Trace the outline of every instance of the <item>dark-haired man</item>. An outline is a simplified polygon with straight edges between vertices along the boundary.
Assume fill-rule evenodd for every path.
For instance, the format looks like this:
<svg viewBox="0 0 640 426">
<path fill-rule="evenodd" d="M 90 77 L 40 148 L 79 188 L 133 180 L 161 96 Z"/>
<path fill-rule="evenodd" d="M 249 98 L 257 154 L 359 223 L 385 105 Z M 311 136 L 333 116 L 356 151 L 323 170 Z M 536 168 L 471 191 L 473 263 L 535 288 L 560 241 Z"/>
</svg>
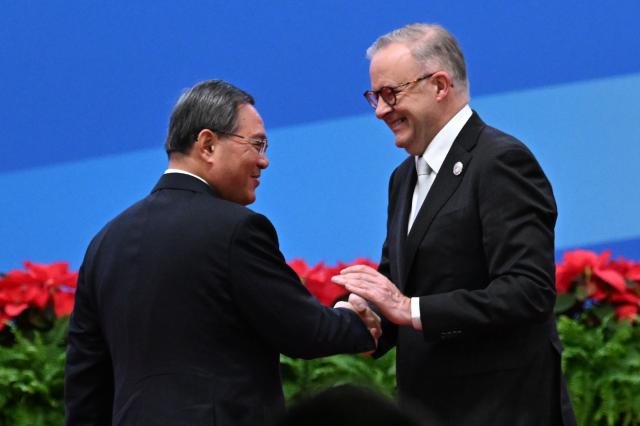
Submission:
<svg viewBox="0 0 640 426">
<path fill-rule="evenodd" d="M 263 121 L 255 108 L 251 95 L 223 81 L 206 81 L 187 91 L 174 106 L 165 147 L 169 157 L 169 167 L 149 195 L 123 212 L 102 229 L 91 242 L 81 267 L 74 311 L 70 321 L 65 384 L 66 421 L 68 425 L 268 425 L 284 408 L 279 366 L 279 353 L 295 357 L 311 358 L 342 352 L 354 353 L 372 350 L 380 331 L 378 318 L 364 306 L 355 313 L 347 302 L 337 309 L 325 308 L 304 288 L 279 251 L 276 233 L 268 219 L 244 207 L 254 201 L 262 172 L 269 164 L 266 154 L 267 142 Z"/>
</svg>

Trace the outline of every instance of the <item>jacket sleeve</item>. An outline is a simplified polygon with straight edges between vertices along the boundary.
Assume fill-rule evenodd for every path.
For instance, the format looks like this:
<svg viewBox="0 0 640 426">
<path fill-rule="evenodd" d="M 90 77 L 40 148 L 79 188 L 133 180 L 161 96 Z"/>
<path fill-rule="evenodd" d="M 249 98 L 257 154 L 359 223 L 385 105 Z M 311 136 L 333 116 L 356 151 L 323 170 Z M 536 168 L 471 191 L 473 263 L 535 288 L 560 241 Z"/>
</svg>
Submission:
<svg viewBox="0 0 640 426">
<path fill-rule="evenodd" d="M 374 343 L 371 335 L 355 313 L 347 309 L 334 309 L 325 307 L 313 296 L 308 292 L 295 273 L 287 264 L 279 249 L 276 231 L 266 217 L 258 214 L 251 214 L 239 223 L 234 233 L 229 251 L 230 263 L 229 267 L 234 298 L 241 313 L 259 333 L 280 352 L 291 357 L 312 358 L 341 353 L 358 353 L 373 349 Z"/>
<path fill-rule="evenodd" d="M 394 184 L 394 180 L 397 173 L 397 168 L 392 174 L 389 181 L 389 188 L 388 192 L 389 196 L 387 212 L 387 236 L 383 244 L 382 249 L 381 257 L 378 268 L 379 272 L 387 277 L 390 281 L 394 282 L 391 272 L 389 256 L 388 241 L 388 237 L 390 226 L 389 222 L 391 217 L 391 210 L 392 206 L 396 205 L 396 200 L 392 198 Z M 374 358 L 381 357 L 395 346 L 397 342 L 398 326 L 389 321 L 376 309 L 382 320 L 382 331 L 383 333 L 378 342 L 378 346 L 373 355 Z"/>
<path fill-rule="evenodd" d="M 555 299 L 554 242 L 554 227 L 557 214 L 551 186 L 534 157 L 524 146 L 517 144 L 506 144 L 508 148 L 501 148 L 483 164 L 476 178 L 478 220 L 482 236 L 482 245 L 489 283 L 482 289 L 468 290 L 462 285 L 458 290 L 420 297 L 420 305 L 424 336 L 428 339 L 439 339 L 469 332 L 473 334 L 499 333 L 503 330 L 534 323 L 544 323 L 552 316 Z"/>
<path fill-rule="evenodd" d="M 66 425 L 110 425 L 111 421 L 114 389 L 112 368 L 110 355 L 100 327 L 88 266 L 88 254 L 80 269 L 73 312 L 70 319 L 69 327 L 64 392 Z"/>
</svg>

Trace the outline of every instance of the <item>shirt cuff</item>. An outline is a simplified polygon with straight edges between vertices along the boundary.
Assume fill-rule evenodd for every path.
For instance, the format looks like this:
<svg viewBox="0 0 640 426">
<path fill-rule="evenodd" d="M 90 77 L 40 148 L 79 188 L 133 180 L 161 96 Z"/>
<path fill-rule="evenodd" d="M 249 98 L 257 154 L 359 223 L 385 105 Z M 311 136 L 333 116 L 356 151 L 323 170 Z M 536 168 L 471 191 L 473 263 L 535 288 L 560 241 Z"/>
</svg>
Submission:
<svg viewBox="0 0 640 426">
<path fill-rule="evenodd" d="M 415 330 L 422 330 L 421 316 L 420 313 L 419 297 L 413 297 L 410 299 L 411 305 L 411 317 L 412 325 Z"/>
</svg>

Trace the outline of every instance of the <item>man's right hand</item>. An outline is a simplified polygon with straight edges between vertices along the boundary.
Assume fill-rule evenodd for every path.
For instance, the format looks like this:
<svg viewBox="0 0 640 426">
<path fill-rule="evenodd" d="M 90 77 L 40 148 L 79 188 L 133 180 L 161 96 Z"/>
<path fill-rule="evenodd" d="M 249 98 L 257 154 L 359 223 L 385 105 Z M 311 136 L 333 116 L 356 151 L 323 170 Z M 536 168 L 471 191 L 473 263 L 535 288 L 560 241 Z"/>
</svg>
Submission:
<svg viewBox="0 0 640 426">
<path fill-rule="evenodd" d="M 370 308 L 367 301 L 358 295 L 352 293 L 349 295 L 348 302 L 342 301 L 337 302 L 334 307 L 339 308 L 340 307 L 350 309 L 357 313 L 371 334 L 377 347 L 378 341 L 382 334 L 381 321 L 379 316 Z"/>
</svg>

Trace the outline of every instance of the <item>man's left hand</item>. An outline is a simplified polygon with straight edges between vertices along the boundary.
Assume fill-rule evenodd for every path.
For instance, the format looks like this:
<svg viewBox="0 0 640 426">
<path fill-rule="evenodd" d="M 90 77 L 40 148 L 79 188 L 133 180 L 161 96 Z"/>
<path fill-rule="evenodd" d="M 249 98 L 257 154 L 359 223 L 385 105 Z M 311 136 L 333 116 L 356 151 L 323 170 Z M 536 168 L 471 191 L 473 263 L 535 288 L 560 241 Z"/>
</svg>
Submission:
<svg viewBox="0 0 640 426">
<path fill-rule="evenodd" d="M 385 316 L 390 321 L 398 325 L 407 325 L 411 326 L 411 307 L 410 298 L 403 295 L 395 285 L 383 275 L 376 270 L 366 265 L 355 265 L 343 269 L 340 274 L 331 278 L 332 282 L 344 286 L 349 291 L 375 304 Z"/>
</svg>

